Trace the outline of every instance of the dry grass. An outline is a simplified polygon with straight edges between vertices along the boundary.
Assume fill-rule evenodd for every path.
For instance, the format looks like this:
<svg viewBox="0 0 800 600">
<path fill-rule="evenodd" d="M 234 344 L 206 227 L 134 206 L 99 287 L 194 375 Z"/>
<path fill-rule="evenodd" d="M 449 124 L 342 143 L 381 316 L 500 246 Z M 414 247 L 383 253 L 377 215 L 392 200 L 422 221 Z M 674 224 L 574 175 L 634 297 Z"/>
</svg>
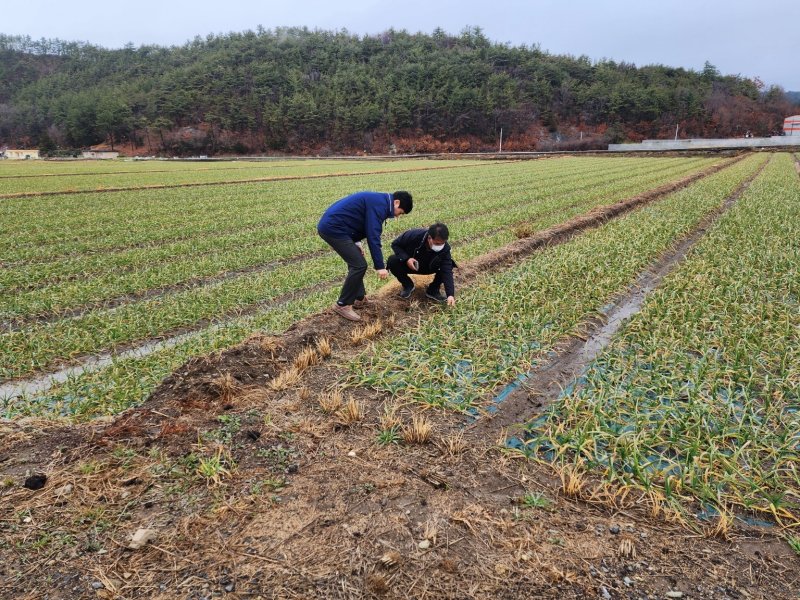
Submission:
<svg viewBox="0 0 800 600">
<path fill-rule="evenodd" d="M 562 492 L 568 497 L 578 498 L 581 497 L 584 484 L 583 476 L 575 465 L 565 465 L 557 469 L 561 484 Z"/>
<path fill-rule="evenodd" d="M 401 562 L 402 558 L 401 554 L 394 550 L 392 550 L 387 552 L 381 557 L 380 562 L 383 566 L 387 568 L 391 568 L 397 566 Z"/>
<path fill-rule="evenodd" d="M 380 425 L 380 429 L 384 431 L 391 430 L 396 428 L 399 429 L 402 424 L 402 422 L 397 414 L 398 410 L 398 406 L 396 404 L 388 403 L 383 406 L 383 412 L 379 419 Z"/>
<path fill-rule="evenodd" d="M 359 345 L 378 336 L 383 330 L 383 321 L 379 319 L 380 320 L 373 321 L 355 329 L 351 332 L 350 341 L 352 345 Z"/>
<path fill-rule="evenodd" d="M 310 367 L 318 364 L 322 361 L 322 357 L 314 347 L 308 346 L 302 350 L 296 357 L 294 361 L 294 368 L 301 372 L 304 371 Z"/>
<path fill-rule="evenodd" d="M 301 386 L 297 391 L 297 396 L 299 400 L 303 402 L 307 402 L 311 396 L 311 390 L 306 386 Z"/>
<path fill-rule="evenodd" d="M 404 425 L 402 429 L 402 435 L 405 442 L 409 444 L 424 444 L 431 440 L 432 428 L 432 423 L 424 416 L 419 414 L 415 414 L 410 425 Z"/>
<path fill-rule="evenodd" d="M 625 559 L 635 559 L 637 555 L 635 544 L 633 540 L 629 538 L 625 538 L 621 540 L 621 541 L 617 551 L 618 556 Z"/>
<path fill-rule="evenodd" d="M 343 404 L 343 394 L 338 388 L 330 391 L 320 394 L 318 401 L 323 412 L 327 414 L 332 414 L 341 408 Z"/>
<path fill-rule="evenodd" d="M 364 412 L 363 405 L 352 397 L 339 411 L 337 414 L 341 423 L 345 425 L 349 425 L 361 420 L 363 417 Z"/>
<path fill-rule="evenodd" d="M 327 429 L 325 425 L 317 422 L 311 417 L 307 416 L 302 418 L 288 427 L 288 430 L 297 433 L 308 435 L 318 439 L 323 436 Z"/>
<path fill-rule="evenodd" d="M 316 346 L 317 351 L 322 358 L 326 359 L 331 356 L 332 352 L 332 346 L 330 341 L 327 337 L 317 339 Z"/>
<path fill-rule="evenodd" d="M 217 395 L 218 400 L 225 404 L 230 404 L 242 389 L 240 382 L 233 377 L 229 372 L 211 381 L 212 385 L 217 392 L 218 396 Z"/>
<path fill-rule="evenodd" d="M 512 227 L 512 232 L 517 239 L 521 239 L 530 237 L 534 234 L 536 230 L 528 223 L 518 223 Z"/>
<path fill-rule="evenodd" d="M 430 541 L 433 545 L 436 543 L 439 531 L 438 527 L 434 521 L 429 521 L 426 522 L 423 534 L 423 538 Z"/>
<path fill-rule="evenodd" d="M 284 391 L 297 385 L 301 378 L 301 371 L 294 367 L 282 372 L 269 382 L 270 389 L 277 392 Z"/>
<path fill-rule="evenodd" d="M 720 538 L 727 541 L 731 539 L 731 535 L 734 522 L 734 516 L 730 512 L 724 511 L 719 514 L 713 524 L 702 528 L 703 536 L 710 538 Z"/>
<path fill-rule="evenodd" d="M 444 454 L 451 458 L 455 458 L 460 455 L 466 450 L 468 446 L 464 438 L 463 432 L 458 432 L 460 433 L 450 435 L 445 437 L 438 442 L 437 445 Z"/>
</svg>

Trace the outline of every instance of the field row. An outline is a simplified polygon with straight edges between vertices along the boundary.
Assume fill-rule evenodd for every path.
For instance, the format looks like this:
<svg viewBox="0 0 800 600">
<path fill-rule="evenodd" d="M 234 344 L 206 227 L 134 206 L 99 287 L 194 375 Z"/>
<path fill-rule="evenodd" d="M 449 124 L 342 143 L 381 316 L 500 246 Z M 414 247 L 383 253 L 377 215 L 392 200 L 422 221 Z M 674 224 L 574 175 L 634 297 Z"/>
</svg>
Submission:
<svg viewBox="0 0 800 600">
<path fill-rule="evenodd" d="M 400 171 L 420 169 L 432 169 L 465 166 L 475 161 L 461 160 L 420 160 L 383 161 L 379 163 L 355 162 L 346 163 L 339 161 L 274 165 L 267 163 L 251 163 L 246 168 L 222 169 L 171 170 L 162 172 L 144 171 L 129 173 L 94 174 L 88 177 L 83 175 L 51 177 L 0 178 L 0 197 L 12 197 L 18 194 L 52 194 L 140 188 L 146 187 L 191 185 L 245 181 L 260 179 L 303 177 L 316 177 L 330 175 Z"/>
<path fill-rule="evenodd" d="M 800 524 L 800 313 L 800 183 L 788 154 L 781 154 L 773 162 L 649 300 L 587 372 L 579 389 L 561 397 L 544 416 L 531 424 L 526 451 L 533 456 L 557 456 L 562 461 L 601 475 L 613 483 L 647 490 L 657 503 L 685 514 L 687 503 L 698 501 L 696 508 L 729 522 L 735 509 L 767 514 L 788 525 Z"/>
<path fill-rule="evenodd" d="M 127 294 L 141 294 L 155 287 L 173 286 L 202 277 L 220 277 L 232 271 L 302 259 L 324 250 L 324 244 L 314 235 L 310 235 L 322 209 L 318 208 L 314 212 L 296 216 L 292 223 L 280 223 L 223 239 L 198 240 L 182 252 L 170 252 L 163 262 L 156 260 L 153 251 L 138 251 L 139 262 L 113 264 L 112 257 L 100 255 L 83 261 L 71 261 L 67 271 L 49 270 L 43 265 L 11 271 L 3 283 L 8 286 L 0 293 L 0 314 L 6 319 L 22 316 L 64 312 L 78 306 L 101 302 Z M 696 165 L 688 164 L 665 171 L 634 173 L 606 180 L 598 177 L 589 190 L 577 185 L 578 180 L 566 180 L 543 189 L 530 189 L 527 184 L 528 174 L 521 172 L 505 178 L 502 184 L 494 185 L 493 179 L 485 178 L 472 184 L 473 194 L 471 203 L 453 203 L 444 198 L 421 203 L 419 211 L 402 220 L 404 227 L 425 225 L 434 218 L 446 221 L 462 236 L 480 235 L 494 228 L 508 227 L 523 222 L 535 228 L 549 223 L 539 221 L 552 214 L 562 219 L 602 203 L 644 191 L 696 169 Z M 502 187 L 500 199 L 494 197 Z M 45 285 L 32 286 L 39 280 Z M 21 282 L 28 289 L 19 289 Z M 199 256 L 205 250 L 213 251 Z"/>
</svg>

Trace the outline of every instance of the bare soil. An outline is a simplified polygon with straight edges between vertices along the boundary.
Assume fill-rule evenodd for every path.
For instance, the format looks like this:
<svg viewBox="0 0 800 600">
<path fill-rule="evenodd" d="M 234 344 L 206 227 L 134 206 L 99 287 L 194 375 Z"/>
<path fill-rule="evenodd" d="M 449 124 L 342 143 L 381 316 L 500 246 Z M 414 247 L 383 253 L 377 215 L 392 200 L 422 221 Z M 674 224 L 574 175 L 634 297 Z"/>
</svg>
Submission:
<svg viewBox="0 0 800 600">
<path fill-rule="evenodd" d="M 329 311 L 304 319 L 278 337 L 255 336 L 231 350 L 190 361 L 168 378 L 142 407 L 82 426 L 26 419 L 0 423 L 0 596 L 4 598 L 660 598 L 797 598 L 800 559 L 774 530 L 716 530 L 713 522 L 697 533 L 652 512 L 645 498 L 511 454 L 490 438 L 464 435 L 465 416 L 394 403 L 393 398 L 358 385 L 344 388 L 345 401 L 354 400 L 359 415 L 323 411 L 332 390 L 347 377 L 346 363 L 379 336 L 402 330 L 424 311 L 442 309 L 417 299 L 404 303 L 388 287 L 360 311 L 365 321 L 350 324 Z M 486 270 L 503 268 L 545 244 L 555 243 L 660 195 L 648 194 L 522 240 L 459 269 L 458 285 L 466 285 Z M 329 339 L 333 353 L 317 364 L 299 366 L 299 354 Z M 379 444 L 387 410 L 394 409 L 399 441 Z M 128 547 L 139 529 L 152 529 L 152 540 L 136 550 Z M 29 474 L 46 474 L 45 487 L 34 491 L 23 486 Z M 291 369 L 297 370 L 297 380 L 278 385 Z M 424 438 L 421 419 L 432 428 L 428 440 Z"/>
</svg>

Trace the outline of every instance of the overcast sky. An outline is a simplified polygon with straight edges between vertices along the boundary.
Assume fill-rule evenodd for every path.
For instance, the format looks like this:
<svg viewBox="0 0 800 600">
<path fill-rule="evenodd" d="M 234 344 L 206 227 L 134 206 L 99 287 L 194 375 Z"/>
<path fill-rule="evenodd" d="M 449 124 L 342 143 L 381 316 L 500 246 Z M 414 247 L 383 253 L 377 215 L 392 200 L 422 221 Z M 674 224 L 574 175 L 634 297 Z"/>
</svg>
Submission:
<svg viewBox="0 0 800 600">
<path fill-rule="evenodd" d="M 283 26 L 300 26 L 332 30 L 345 29 L 356 34 L 373 34 L 391 28 L 430 33 L 436 26 L 456 35 L 466 26 L 480 26 L 491 41 L 530 45 L 539 44 L 542 49 L 557 54 L 587 55 L 594 60 L 606 58 L 643 65 L 656 63 L 700 70 L 707 59 L 725 74 L 759 77 L 768 84 L 778 84 L 790 91 L 800 91 L 800 0 L 371 0 L 190 0 L 139 0 L 131 2 L 112 0 L 6 0 L 0 14 L 0 33 L 89 42 L 110 48 L 132 44 L 180 45 L 198 35 Z"/>
</svg>

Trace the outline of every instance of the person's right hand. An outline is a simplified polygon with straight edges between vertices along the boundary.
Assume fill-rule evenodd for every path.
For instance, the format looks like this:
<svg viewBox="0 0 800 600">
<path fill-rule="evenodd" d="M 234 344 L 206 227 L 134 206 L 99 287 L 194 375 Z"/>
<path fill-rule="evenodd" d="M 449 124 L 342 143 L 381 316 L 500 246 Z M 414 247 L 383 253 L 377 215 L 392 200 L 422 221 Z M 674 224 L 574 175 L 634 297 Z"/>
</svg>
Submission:
<svg viewBox="0 0 800 600">
<path fill-rule="evenodd" d="M 377 272 L 378 277 L 382 280 L 387 278 L 389 275 L 389 271 L 386 269 L 378 269 Z"/>
<path fill-rule="evenodd" d="M 419 264 L 417 260 L 413 258 L 409 258 L 407 261 L 407 267 L 413 271 L 417 271 L 419 267 Z"/>
</svg>

